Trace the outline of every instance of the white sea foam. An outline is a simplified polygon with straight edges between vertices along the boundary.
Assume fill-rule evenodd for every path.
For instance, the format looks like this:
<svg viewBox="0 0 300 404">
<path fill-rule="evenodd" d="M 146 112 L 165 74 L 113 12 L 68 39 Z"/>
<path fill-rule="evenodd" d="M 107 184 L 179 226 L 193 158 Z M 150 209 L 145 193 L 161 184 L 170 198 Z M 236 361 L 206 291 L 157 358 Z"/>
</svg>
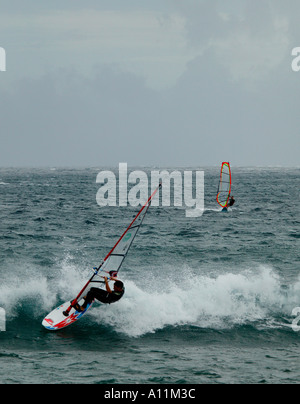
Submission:
<svg viewBox="0 0 300 404">
<path fill-rule="evenodd" d="M 87 316 L 91 320 L 81 320 L 95 323 L 112 327 L 115 331 L 120 332 L 132 337 L 138 337 L 148 333 L 152 333 L 169 326 L 189 325 L 204 328 L 224 329 L 237 325 L 268 321 L 274 313 L 286 315 L 290 315 L 293 308 L 300 305 L 299 297 L 300 293 L 300 279 L 286 289 L 282 288 L 281 281 L 273 269 L 267 266 L 260 267 L 241 271 L 240 273 L 224 273 L 217 276 L 203 275 L 195 276 L 195 272 L 185 268 L 181 283 L 175 275 L 178 271 L 174 271 L 174 278 L 169 268 L 166 268 L 167 280 L 160 277 L 151 277 L 151 282 L 146 279 L 129 280 L 124 277 L 126 292 L 123 298 L 117 303 L 109 305 L 101 305 L 95 304 Z M 9 319 L 18 314 L 18 308 L 30 305 L 30 312 L 36 317 L 41 316 L 41 311 L 49 312 L 58 304 L 73 298 L 77 295 L 91 274 L 88 269 L 82 271 L 66 257 L 51 280 L 33 270 L 26 269 L 23 277 L 10 277 L 0 285 L 0 306 L 5 309 Z"/>
<path fill-rule="evenodd" d="M 126 294 L 120 302 L 104 307 L 94 308 L 90 314 L 97 323 L 110 325 L 118 331 L 131 336 L 137 337 L 147 333 L 152 333 L 167 326 L 190 325 L 206 328 L 221 328 L 258 321 L 264 321 L 275 312 L 289 312 L 294 303 L 294 294 L 283 294 L 279 278 L 271 268 L 263 266 L 253 271 L 245 271 L 239 274 L 227 273 L 213 278 L 206 276 L 191 277 L 182 284 L 170 284 L 166 290 L 162 283 L 160 290 L 155 286 L 155 290 L 144 289 L 143 286 L 132 281 L 126 282 Z"/>
</svg>

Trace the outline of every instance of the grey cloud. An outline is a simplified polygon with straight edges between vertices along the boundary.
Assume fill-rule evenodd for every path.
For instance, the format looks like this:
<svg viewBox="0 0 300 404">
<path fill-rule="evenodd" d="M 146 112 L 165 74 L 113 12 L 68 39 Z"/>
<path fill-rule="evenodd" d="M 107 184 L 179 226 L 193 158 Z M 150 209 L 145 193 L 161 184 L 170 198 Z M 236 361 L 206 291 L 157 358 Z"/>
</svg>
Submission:
<svg viewBox="0 0 300 404">
<path fill-rule="evenodd" d="M 42 49 L 36 48 L 35 62 L 39 63 L 40 74 L 24 75 L 24 79 L 16 78 L 10 86 L 3 86 L 0 102 L 1 133 L 0 138 L 0 165 L 53 166 L 111 166 L 123 162 L 133 165 L 186 166 L 218 165 L 221 160 L 229 160 L 235 165 L 299 165 L 299 126 L 298 101 L 300 75 L 291 70 L 291 49 L 300 43 L 294 43 L 297 30 L 294 14 L 300 7 L 293 1 L 291 12 L 284 9 L 282 2 L 230 1 L 203 1 L 184 1 L 163 2 L 163 9 L 172 13 L 176 12 L 185 17 L 188 46 L 195 49 L 194 57 L 186 65 L 185 70 L 172 87 L 155 90 L 148 87 L 146 79 L 125 71 L 126 51 L 114 65 L 102 63 L 94 67 L 92 73 L 83 72 L 80 65 L 73 67 L 66 58 L 63 68 L 54 59 L 51 66 L 43 66 Z M 45 39 L 51 42 L 51 32 L 43 32 Z M 8 67 L 12 60 L 11 49 L 8 53 Z M 69 56 L 76 60 L 77 54 L 71 50 Z M 79 7 L 79 3 L 73 2 L 74 6 L 67 2 L 68 7 Z M 94 2 L 86 2 L 87 6 L 92 7 Z M 28 13 L 33 3 L 28 2 Z M 90 52 L 98 52 L 92 46 Z M 14 74 L 8 71 L 6 78 Z M 85 34 L 78 31 L 79 38 Z M 15 66 L 19 59 L 15 56 Z M 160 8 L 157 1 L 154 7 Z"/>
</svg>

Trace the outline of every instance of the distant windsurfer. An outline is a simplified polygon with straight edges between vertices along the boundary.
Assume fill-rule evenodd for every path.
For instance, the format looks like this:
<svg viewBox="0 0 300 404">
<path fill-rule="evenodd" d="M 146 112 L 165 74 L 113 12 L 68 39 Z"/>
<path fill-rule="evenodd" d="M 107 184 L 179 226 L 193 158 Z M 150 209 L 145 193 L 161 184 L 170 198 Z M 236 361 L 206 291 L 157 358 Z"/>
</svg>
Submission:
<svg viewBox="0 0 300 404">
<path fill-rule="evenodd" d="M 234 196 L 231 196 L 227 206 L 232 207 L 234 205 L 235 201 Z"/>
<path fill-rule="evenodd" d="M 123 282 L 119 280 L 115 280 L 113 290 L 110 288 L 107 277 L 104 277 L 105 284 L 106 290 L 98 288 L 91 288 L 87 294 L 84 298 L 84 302 L 81 307 L 78 303 L 73 306 L 76 310 L 80 312 L 85 310 L 88 304 L 92 303 L 94 299 L 96 299 L 103 303 L 108 304 L 114 303 L 121 299 L 125 292 L 125 290 Z"/>
</svg>

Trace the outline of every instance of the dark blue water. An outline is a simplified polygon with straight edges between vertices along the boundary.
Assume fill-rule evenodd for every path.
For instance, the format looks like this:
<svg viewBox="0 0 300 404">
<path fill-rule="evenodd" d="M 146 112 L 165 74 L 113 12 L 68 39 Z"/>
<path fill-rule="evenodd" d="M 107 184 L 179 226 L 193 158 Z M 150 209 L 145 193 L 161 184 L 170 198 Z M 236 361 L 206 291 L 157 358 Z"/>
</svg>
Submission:
<svg viewBox="0 0 300 404">
<path fill-rule="evenodd" d="M 90 275 L 92 267 L 98 265 L 137 212 L 133 207 L 101 207 L 97 205 L 96 194 L 99 188 L 95 178 L 101 169 L 15 169 L 1 168 L 0 173 L 0 307 L 5 310 L 6 331 L 0 332 L 0 383 L 171 383 L 175 384 L 198 383 L 300 383 L 299 351 L 300 333 L 294 330 L 292 310 L 300 305 L 300 260 L 299 169 L 261 168 L 233 168 L 233 193 L 237 202 L 228 214 L 221 213 L 215 199 L 219 168 L 205 168 L 205 212 L 201 218 L 186 218 L 184 207 L 151 207 L 120 272 L 120 276 L 126 285 L 126 294 L 120 302 L 109 306 L 95 305 L 85 318 L 60 332 L 48 332 L 40 324 L 47 313 L 59 304 L 75 297 Z"/>
</svg>

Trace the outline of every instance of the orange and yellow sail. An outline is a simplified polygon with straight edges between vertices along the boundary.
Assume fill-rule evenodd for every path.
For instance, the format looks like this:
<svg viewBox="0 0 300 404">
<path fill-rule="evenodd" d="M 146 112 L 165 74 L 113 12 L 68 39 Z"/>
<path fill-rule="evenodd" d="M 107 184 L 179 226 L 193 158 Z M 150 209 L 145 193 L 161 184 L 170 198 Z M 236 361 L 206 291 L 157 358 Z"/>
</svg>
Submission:
<svg viewBox="0 0 300 404">
<path fill-rule="evenodd" d="M 216 198 L 219 205 L 224 208 L 228 206 L 229 198 L 230 200 L 231 186 L 232 182 L 231 181 L 231 172 L 230 163 L 228 162 L 223 162 L 221 167 L 219 184 Z"/>
</svg>

